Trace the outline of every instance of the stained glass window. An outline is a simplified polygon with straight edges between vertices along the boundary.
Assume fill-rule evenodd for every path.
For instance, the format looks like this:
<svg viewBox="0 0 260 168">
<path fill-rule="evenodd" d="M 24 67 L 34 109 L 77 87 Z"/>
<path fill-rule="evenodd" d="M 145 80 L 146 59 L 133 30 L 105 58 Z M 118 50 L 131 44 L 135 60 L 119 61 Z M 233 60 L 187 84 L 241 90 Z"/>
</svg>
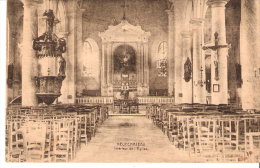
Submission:
<svg viewBox="0 0 260 168">
<path fill-rule="evenodd" d="M 158 76 L 162 77 L 166 77 L 168 73 L 167 70 L 168 63 L 167 58 L 168 45 L 166 45 L 168 44 L 164 41 L 160 43 L 158 47 L 157 57 L 156 66 L 158 74 Z"/>
</svg>

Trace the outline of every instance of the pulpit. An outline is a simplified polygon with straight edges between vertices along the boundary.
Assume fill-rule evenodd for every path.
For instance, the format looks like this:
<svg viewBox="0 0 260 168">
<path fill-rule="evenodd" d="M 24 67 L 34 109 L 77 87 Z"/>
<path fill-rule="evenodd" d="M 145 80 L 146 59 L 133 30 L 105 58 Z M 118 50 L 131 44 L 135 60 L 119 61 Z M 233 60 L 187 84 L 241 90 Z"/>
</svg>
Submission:
<svg viewBox="0 0 260 168">
<path fill-rule="evenodd" d="M 39 74 L 35 77 L 36 85 L 36 95 L 40 101 L 44 101 L 43 102 L 48 105 L 52 104 L 55 100 L 57 98 L 61 95 L 60 91 L 62 84 L 63 79 L 64 80 L 65 76 L 66 62 L 62 55 L 62 54 L 66 52 L 66 40 L 63 38 L 58 38 L 56 34 L 54 34 L 54 25 L 60 22 L 56 19 L 54 15 L 53 10 L 50 9 L 45 11 L 43 15 L 46 20 L 46 32 L 42 35 L 38 37 L 33 40 L 33 49 L 37 51 L 36 56 L 38 60 L 38 68 Z"/>
</svg>

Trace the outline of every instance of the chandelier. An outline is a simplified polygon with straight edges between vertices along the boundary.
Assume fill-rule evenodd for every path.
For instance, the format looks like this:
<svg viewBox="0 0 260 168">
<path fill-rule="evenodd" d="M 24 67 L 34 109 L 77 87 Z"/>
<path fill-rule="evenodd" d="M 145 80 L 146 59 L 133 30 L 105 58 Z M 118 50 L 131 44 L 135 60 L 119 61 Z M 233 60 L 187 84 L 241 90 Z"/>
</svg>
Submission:
<svg viewBox="0 0 260 168">
<path fill-rule="evenodd" d="M 36 76 L 36 96 L 46 104 L 48 105 L 52 104 L 55 100 L 57 98 L 61 95 L 60 91 L 62 84 L 63 79 L 64 80 L 65 76 L 66 62 L 64 58 L 62 57 L 62 53 L 66 53 L 66 40 L 63 38 L 58 38 L 56 34 L 53 31 L 55 25 L 60 22 L 54 16 L 53 10 L 49 9 L 44 12 L 43 16 L 45 17 L 46 21 L 46 31 L 42 35 L 38 37 L 33 40 L 33 49 L 36 50 L 36 56 L 38 60 L 38 76 Z"/>
</svg>

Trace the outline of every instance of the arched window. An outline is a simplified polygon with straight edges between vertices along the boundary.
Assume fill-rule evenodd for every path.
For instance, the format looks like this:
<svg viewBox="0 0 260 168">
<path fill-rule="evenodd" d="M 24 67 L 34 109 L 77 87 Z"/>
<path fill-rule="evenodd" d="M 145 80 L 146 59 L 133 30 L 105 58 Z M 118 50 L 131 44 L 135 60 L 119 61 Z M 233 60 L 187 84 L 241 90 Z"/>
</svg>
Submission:
<svg viewBox="0 0 260 168">
<path fill-rule="evenodd" d="M 159 44 L 157 53 L 156 66 L 158 74 L 158 76 L 162 77 L 166 77 L 168 73 L 167 70 L 168 63 L 167 59 L 167 55 L 168 47 L 167 42 L 164 41 Z"/>
<path fill-rule="evenodd" d="M 91 60 L 91 56 L 94 55 L 92 47 L 89 41 L 85 41 L 84 46 L 84 52 L 85 58 L 83 62 L 82 71 L 82 76 L 87 77 L 93 77 L 94 75 L 94 71 L 93 64 Z"/>
<path fill-rule="evenodd" d="M 79 80 L 80 81 L 82 85 L 79 86 L 84 90 L 84 94 L 90 95 L 91 94 L 97 95 L 96 94 L 98 93 L 96 91 L 99 89 L 100 85 L 100 62 L 99 49 L 98 45 L 95 40 L 91 38 L 87 38 L 84 42 L 83 45 L 83 49 L 82 53 L 78 58 L 78 66 L 80 71 L 80 75 Z M 77 91 L 81 92 L 80 90 Z"/>
</svg>

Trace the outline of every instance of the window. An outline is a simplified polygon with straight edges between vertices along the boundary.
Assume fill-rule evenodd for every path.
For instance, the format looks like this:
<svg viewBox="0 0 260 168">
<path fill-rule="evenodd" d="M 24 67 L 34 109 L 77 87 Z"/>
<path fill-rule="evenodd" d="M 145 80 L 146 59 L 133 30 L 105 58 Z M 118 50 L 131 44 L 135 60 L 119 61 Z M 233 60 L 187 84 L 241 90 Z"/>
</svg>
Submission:
<svg viewBox="0 0 260 168">
<path fill-rule="evenodd" d="M 84 62 L 82 68 L 82 76 L 87 77 L 92 77 L 94 73 L 93 70 L 94 70 L 93 65 L 93 63 L 92 65 L 90 59 L 87 58 L 91 57 L 92 54 L 93 56 L 93 50 L 91 45 L 87 40 L 84 44 L 84 51 L 85 49 L 84 54 L 86 55 L 86 59 L 85 57 Z"/>
<path fill-rule="evenodd" d="M 161 42 L 158 47 L 157 57 L 156 62 L 156 66 L 158 74 L 158 76 L 163 77 L 167 77 L 168 72 L 167 71 L 168 62 L 167 59 L 167 55 L 168 47 L 166 42 L 164 41 L 165 42 Z"/>
</svg>

